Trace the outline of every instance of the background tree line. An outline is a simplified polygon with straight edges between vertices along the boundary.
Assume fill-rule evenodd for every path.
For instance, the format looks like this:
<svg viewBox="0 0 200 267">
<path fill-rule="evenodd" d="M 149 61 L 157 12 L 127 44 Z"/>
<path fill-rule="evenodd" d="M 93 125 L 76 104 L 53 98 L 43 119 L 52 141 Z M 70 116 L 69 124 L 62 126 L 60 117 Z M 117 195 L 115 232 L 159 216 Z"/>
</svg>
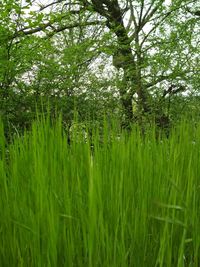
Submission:
<svg viewBox="0 0 200 267">
<path fill-rule="evenodd" d="M 64 120 L 69 126 L 76 110 L 81 121 L 101 122 L 105 116 L 120 119 L 122 127 L 129 128 L 132 123 L 136 122 L 143 126 L 155 122 L 161 127 L 168 127 L 170 121 L 179 119 L 183 115 L 199 115 L 199 70 L 199 12 L 200 8 L 196 0 L 136 0 L 70 0 L 46 1 L 43 5 L 30 0 L 2 0 L 0 5 L 0 113 L 7 128 L 15 132 L 29 126 L 37 111 L 43 111 L 50 109 L 52 116 L 56 116 L 57 112 L 62 112 Z"/>
</svg>

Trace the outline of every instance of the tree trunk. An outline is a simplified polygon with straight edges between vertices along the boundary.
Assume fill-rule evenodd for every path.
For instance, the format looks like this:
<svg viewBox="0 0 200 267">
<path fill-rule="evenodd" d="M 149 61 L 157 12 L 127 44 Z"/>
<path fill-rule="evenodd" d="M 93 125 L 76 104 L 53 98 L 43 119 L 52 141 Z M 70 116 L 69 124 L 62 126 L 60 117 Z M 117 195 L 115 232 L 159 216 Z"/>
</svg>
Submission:
<svg viewBox="0 0 200 267">
<path fill-rule="evenodd" d="M 145 112 L 146 113 L 150 111 L 148 102 L 148 98 L 143 85 L 142 86 L 141 71 L 141 53 L 140 49 L 136 52 L 135 59 L 132 53 L 131 40 L 128 35 L 123 20 L 123 12 L 119 5 L 118 0 L 106 1 L 108 0 L 92 0 L 93 7 L 94 11 L 98 12 L 102 16 L 107 19 L 106 24 L 109 29 L 116 35 L 118 43 L 118 49 L 114 52 L 113 57 L 113 65 L 118 68 L 122 68 L 124 72 L 123 84 L 123 88 L 120 89 L 120 93 L 121 101 L 124 112 L 124 127 L 130 128 L 130 124 L 132 123 L 134 117 L 132 104 L 133 96 L 136 92 L 138 96 L 138 107 L 139 113 L 137 117 L 143 116 Z M 136 32 L 136 38 L 135 42 L 139 44 L 138 39 L 137 41 L 138 35 Z"/>
<path fill-rule="evenodd" d="M 124 118 L 123 116 L 121 127 L 122 125 L 122 128 L 130 129 L 131 128 L 131 124 L 133 121 L 134 117 L 133 110 L 132 99 L 132 95 L 125 93 L 121 91 L 120 90 L 121 103 L 122 103 Z"/>
</svg>

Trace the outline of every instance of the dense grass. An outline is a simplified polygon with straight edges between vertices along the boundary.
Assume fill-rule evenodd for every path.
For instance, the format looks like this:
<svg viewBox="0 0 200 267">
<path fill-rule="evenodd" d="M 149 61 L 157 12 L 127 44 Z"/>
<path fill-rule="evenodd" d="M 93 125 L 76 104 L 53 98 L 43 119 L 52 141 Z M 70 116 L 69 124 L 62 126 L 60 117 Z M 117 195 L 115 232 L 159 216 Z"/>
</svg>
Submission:
<svg viewBox="0 0 200 267">
<path fill-rule="evenodd" d="M 130 136 L 124 133 L 121 137 L 110 141 L 111 132 L 105 130 L 103 141 L 99 141 L 97 132 L 93 139 L 94 149 L 91 153 L 91 145 L 78 139 L 69 146 L 59 120 L 53 128 L 48 122 L 42 123 L 37 122 L 33 126 L 31 132 L 27 133 L 22 137 L 15 138 L 14 142 L 6 148 L 2 125 L 0 133 L 0 267 L 15 267 L 19 266 L 30 267 L 66 266 L 103 267 L 123 267 L 134 266 L 138 267 L 165 266 L 200 266 L 200 128 L 185 123 L 173 130 L 169 139 L 156 140 L 153 129 L 145 137 L 141 137 L 137 129 L 133 129 Z"/>
</svg>

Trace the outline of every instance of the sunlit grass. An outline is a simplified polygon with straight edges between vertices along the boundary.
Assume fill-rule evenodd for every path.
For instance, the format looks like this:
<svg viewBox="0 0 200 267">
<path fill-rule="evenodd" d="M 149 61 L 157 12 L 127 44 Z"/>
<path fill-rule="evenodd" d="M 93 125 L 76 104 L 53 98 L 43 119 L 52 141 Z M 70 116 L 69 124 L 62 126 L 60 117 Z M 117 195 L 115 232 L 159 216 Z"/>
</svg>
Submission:
<svg viewBox="0 0 200 267">
<path fill-rule="evenodd" d="M 134 266 L 138 267 L 165 266 L 200 266 L 200 128 L 184 123 L 172 131 L 169 139 L 163 137 L 161 141 L 155 137 L 153 128 L 145 137 L 140 135 L 139 130 L 135 127 L 130 135 L 122 134 L 120 138 L 108 138 L 116 135 L 106 128 L 103 138 L 96 133 L 93 137 L 91 150 L 91 143 L 82 141 L 77 137 L 69 146 L 60 120 L 53 126 L 47 121 L 34 123 L 30 132 L 16 138 L 13 143 L 6 146 L 2 124 L 0 130 L 0 266 L 46 267 L 51 266 L 119 267 Z"/>
</svg>

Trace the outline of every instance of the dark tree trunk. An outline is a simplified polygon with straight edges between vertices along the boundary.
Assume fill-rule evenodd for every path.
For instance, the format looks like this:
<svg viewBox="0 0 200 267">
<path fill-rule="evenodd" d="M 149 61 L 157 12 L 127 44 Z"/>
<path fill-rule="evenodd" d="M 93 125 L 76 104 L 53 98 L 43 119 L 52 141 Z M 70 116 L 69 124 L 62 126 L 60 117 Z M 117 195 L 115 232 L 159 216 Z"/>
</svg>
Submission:
<svg viewBox="0 0 200 267">
<path fill-rule="evenodd" d="M 144 113 L 151 112 L 148 103 L 148 98 L 143 86 L 142 85 L 141 73 L 140 69 L 141 63 L 141 58 L 140 51 L 138 51 L 139 55 L 134 58 L 131 47 L 131 40 L 128 35 L 123 20 L 123 12 L 120 7 L 118 0 L 114 0 L 110 1 L 106 0 L 92 0 L 93 9 L 97 12 L 107 20 L 106 24 L 111 32 L 115 33 L 118 43 L 118 49 L 114 52 L 113 57 L 113 64 L 118 68 L 122 68 L 124 72 L 123 86 L 120 90 L 120 94 L 122 106 L 124 111 L 124 127 L 130 128 L 130 124 L 131 124 L 134 118 L 132 103 L 134 93 L 137 93 L 138 97 L 138 107 L 139 113 L 137 117 L 144 115 Z"/>
<path fill-rule="evenodd" d="M 134 116 L 133 112 L 132 97 L 131 95 L 121 94 L 121 102 L 122 104 L 124 117 L 122 121 L 122 128 L 125 128 L 130 129 L 131 127 L 131 123 L 133 122 Z"/>
</svg>

